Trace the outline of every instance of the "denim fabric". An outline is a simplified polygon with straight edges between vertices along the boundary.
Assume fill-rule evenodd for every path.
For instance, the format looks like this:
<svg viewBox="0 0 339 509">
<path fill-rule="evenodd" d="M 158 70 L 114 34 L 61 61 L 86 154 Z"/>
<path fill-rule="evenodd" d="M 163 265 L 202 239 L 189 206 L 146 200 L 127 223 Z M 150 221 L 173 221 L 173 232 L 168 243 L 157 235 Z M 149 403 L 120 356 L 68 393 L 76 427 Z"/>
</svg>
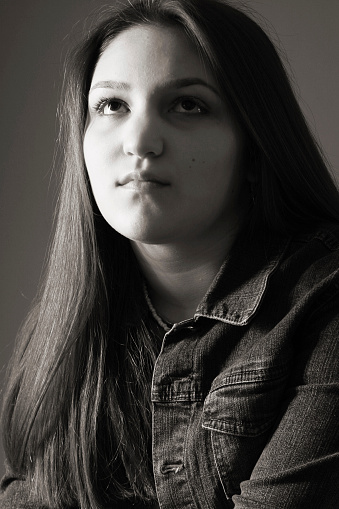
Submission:
<svg viewBox="0 0 339 509">
<path fill-rule="evenodd" d="M 290 239 L 256 237 L 254 241 L 242 234 L 192 319 L 174 325 L 164 337 L 153 375 L 151 394 L 153 405 L 153 466 L 160 509 L 339 509 L 339 366 L 338 360 L 339 294 L 339 227 L 328 227 Z M 12 479 L 0 503 L 0 507 L 31 508 L 22 481 Z"/>
<path fill-rule="evenodd" d="M 313 234 L 305 234 L 293 239 L 241 239 L 223 266 L 192 319 L 176 324 L 165 335 L 155 367 L 152 384 L 153 418 L 153 462 L 158 498 L 161 509 L 289 508 L 294 509 L 339 508 L 339 371 L 338 367 L 339 255 L 339 228 L 325 228 Z"/>
</svg>

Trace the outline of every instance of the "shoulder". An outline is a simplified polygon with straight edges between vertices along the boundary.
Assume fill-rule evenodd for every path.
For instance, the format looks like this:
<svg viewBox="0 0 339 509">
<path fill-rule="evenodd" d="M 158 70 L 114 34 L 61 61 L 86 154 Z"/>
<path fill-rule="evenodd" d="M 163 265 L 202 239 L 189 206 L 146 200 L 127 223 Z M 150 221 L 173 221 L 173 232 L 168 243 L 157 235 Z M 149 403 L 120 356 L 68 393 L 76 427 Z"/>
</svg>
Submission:
<svg viewBox="0 0 339 509">
<path fill-rule="evenodd" d="M 311 248 L 313 253 L 334 253 L 335 255 L 339 255 L 339 224 L 335 223 L 326 223 L 320 225 L 316 228 L 293 235 L 291 240 L 291 244 L 297 246 L 301 249 L 305 247 Z"/>
<path fill-rule="evenodd" d="M 316 228 L 293 235 L 291 239 L 291 247 L 296 251 L 300 250 L 301 251 L 307 249 L 311 257 L 321 257 L 333 253 L 333 260 L 338 259 L 339 253 L 339 224 L 335 223 L 325 224 L 320 225 Z"/>
<path fill-rule="evenodd" d="M 330 290 L 331 295 L 339 293 L 339 224 L 324 224 L 314 230 L 300 233 L 293 236 L 290 241 L 282 258 L 280 268 L 280 272 L 285 279 L 286 285 L 289 281 L 295 288 L 303 293 L 322 291 L 326 288 Z"/>
<path fill-rule="evenodd" d="M 1 509 L 49 509 L 46 505 L 40 503 L 33 499 L 30 494 L 30 487 L 28 481 L 26 481 L 24 477 L 19 475 L 15 475 L 8 470 L 6 474 L 1 481 L 0 496 L 0 505 Z"/>
<path fill-rule="evenodd" d="M 321 377 L 327 374 L 327 380 L 339 379 L 337 356 L 339 351 L 339 225 L 325 224 L 311 230 L 299 233 L 293 236 L 285 243 L 278 263 L 271 274 L 259 309 L 253 324 L 260 331 L 269 329 L 274 338 L 286 347 L 299 374 L 305 373 L 305 378 L 321 382 Z"/>
<path fill-rule="evenodd" d="M 292 340 L 295 366 L 299 366 L 299 373 L 303 373 L 303 383 L 310 382 L 322 385 L 326 383 L 339 383 L 338 358 L 339 352 L 339 225 L 323 225 L 313 231 L 307 232 L 294 236 L 291 240 L 277 274 L 275 290 L 279 297 L 279 305 L 287 308 L 286 318 L 288 322 Z"/>
<path fill-rule="evenodd" d="M 0 496 L 0 505 L 1 509 L 48 509 L 44 506 L 38 505 L 34 502 L 30 500 L 29 492 L 29 488 L 27 482 L 23 480 L 16 479 L 12 479 L 11 481 L 6 483 L 6 485 L 1 489 Z"/>
</svg>

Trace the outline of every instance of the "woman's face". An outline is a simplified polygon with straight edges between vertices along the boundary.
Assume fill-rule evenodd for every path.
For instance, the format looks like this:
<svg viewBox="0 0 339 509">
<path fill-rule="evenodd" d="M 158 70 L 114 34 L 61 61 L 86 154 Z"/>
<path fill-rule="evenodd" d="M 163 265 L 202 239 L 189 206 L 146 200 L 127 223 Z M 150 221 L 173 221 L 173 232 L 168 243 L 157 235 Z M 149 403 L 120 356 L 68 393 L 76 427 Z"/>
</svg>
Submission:
<svg viewBox="0 0 339 509">
<path fill-rule="evenodd" d="M 96 65 L 89 94 L 88 118 L 84 141 L 84 156 L 94 196 L 102 215 L 115 230 L 129 239 L 145 243 L 159 244 L 191 241 L 225 234 L 228 228 L 233 229 L 241 216 L 240 191 L 243 187 L 244 173 L 241 166 L 242 138 L 239 130 L 219 92 L 218 87 L 210 71 L 199 57 L 192 43 L 178 28 L 145 25 L 128 29 L 120 34 L 107 46 Z"/>
</svg>

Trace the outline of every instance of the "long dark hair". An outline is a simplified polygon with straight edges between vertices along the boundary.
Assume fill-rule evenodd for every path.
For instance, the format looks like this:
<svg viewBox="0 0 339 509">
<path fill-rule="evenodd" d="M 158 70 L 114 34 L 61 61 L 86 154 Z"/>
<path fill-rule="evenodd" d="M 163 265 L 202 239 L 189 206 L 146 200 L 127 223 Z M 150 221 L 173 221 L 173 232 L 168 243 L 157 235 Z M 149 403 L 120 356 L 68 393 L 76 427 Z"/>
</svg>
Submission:
<svg viewBox="0 0 339 509">
<path fill-rule="evenodd" d="M 252 168 L 255 203 L 251 217 L 253 232 L 259 228 L 287 234 L 324 221 L 339 221 L 338 193 L 294 96 L 282 63 L 268 37 L 249 16 L 220 0 L 135 0 L 106 11 L 106 16 L 74 51 L 67 69 L 61 120 L 62 134 L 60 146 L 64 155 L 64 167 L 54 236 L 44 282 L 18 339 L 12 363 L 4 409 L 4 445 L 8 460 L 14 472 L 26 476 L 41 499 L 53 507 L 63 508 L 77 504 L 83 509 L 102 508 L 120 498 L 151 500 L 155 498 L 150 451 L 151 423 L 150 382 L 158 347 L 152 333 L 146 326 L 141 275 L 128 241 L 112 230 L 103 219 L 94 202 L 82 154 L 82 145 L 86 119 L 87 97 L 92 75 L 99 56 L 116 35 L 129 27 L 147 23 L 181 27 L 210 67 L 245 136 L 247 162 Z"/>
</svg>

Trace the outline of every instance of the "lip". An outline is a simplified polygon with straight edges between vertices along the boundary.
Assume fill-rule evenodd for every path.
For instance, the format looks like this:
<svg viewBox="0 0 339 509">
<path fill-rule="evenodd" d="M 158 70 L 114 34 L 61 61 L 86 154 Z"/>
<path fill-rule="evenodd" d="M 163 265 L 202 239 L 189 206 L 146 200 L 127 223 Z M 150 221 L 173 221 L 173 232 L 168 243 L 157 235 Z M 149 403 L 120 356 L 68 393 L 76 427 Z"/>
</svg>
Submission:
<svg viewBox="0 0 339 509">
<path fill-rule="evenodd" d="M 130 183 L 134 183 L 137 185 L 141 185 L 144 183 L 154 184 L 160 186 L 166 186 L 170 184 L 169 182 L 165 180 L 160 178 L 152 172 L 148 171 L 132 171 L 126 175 L 118 181 L 118 186 L 124 186 Z"/>
</svg>

